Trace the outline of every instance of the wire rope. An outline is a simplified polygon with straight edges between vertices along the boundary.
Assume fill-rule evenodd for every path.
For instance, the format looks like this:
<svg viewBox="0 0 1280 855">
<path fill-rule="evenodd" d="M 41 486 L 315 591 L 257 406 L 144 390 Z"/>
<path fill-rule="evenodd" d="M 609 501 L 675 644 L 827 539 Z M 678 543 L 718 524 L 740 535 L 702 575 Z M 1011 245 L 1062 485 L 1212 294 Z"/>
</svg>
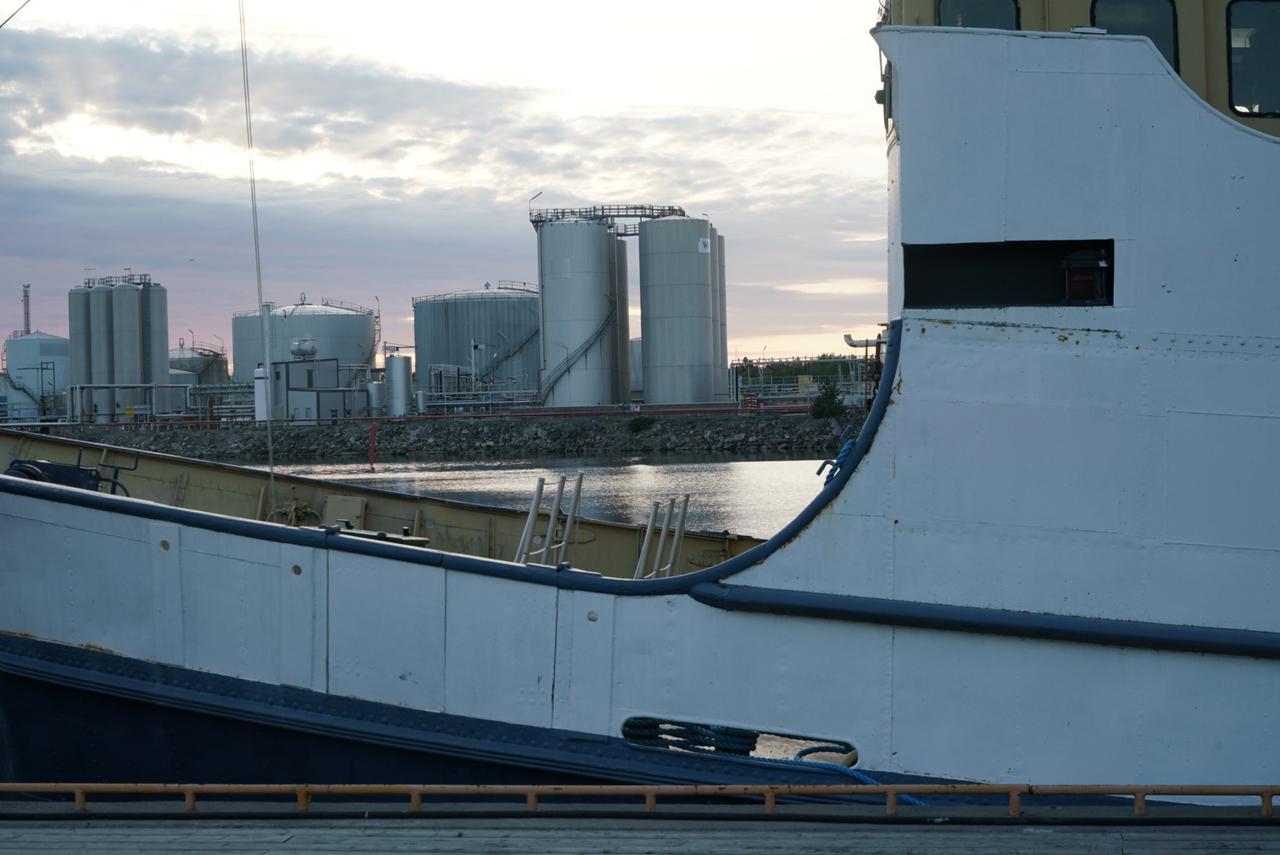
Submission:
<svg viewBox="0 0 1280 855">
<path fill-rule="evenodd" d="M 12 13 L 2 22 L 0 22 L 0 28 L 2 28 L 12 20 L 32 0 L 24 0 L 13 13 Z"/>
<path fill-rule="evenodd" d="M 255 157 L 253 135 L 247 40 L 244 0 L 238 0 L 243 92 L 249 175 L 257 298 L 261 323 L 262 350 L 265 373 L 266 432 L 267 436 L 269 509 L 274 510 L 276 506 L 272 425 L 273 408 L 272 395 L 272 364 L 269 347 L 270 339 L 270 311 L 266 310 L 263 291 L 258 211 L 257 206 Z"/>
</svg>

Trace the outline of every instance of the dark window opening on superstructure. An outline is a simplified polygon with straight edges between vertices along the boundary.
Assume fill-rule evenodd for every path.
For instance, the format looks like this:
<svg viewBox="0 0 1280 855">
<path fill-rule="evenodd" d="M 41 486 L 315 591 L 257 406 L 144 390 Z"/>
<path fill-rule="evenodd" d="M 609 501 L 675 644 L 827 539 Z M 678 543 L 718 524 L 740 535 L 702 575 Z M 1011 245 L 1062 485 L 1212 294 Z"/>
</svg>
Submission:
<svg viewBox="0 0 1280 855">
<path fill-rule="evenodd" d="M 1240 115 L 1263 117 L 1280 117 L 1280 0 L 1233 0 L 1227 7 L 1230 62 L 1230 101 L 1234 112 Z"/>
<path fill-rule="evenodd" d="M 1088 306 L 1113 304 L 1114 278 L 1114 240 L 1088 240 L 1084 241 L 1026 241 L 904 246 L 904 308 L 969 308 L 1023 306 Z"/>
<path fill-rule="evenodd" d="M 1105 29 L 1111 34 L 1139 35 L 1149 37 L 1173 68 L 1178 71 L 1179 65 L 1176 9 L 1173 0 L 1094 0 L 1091 15 L 1093 26 Z"/>
<path fill-rule="evenodd" d="M 1019 29 L 1019 8 L 1016 0 L 938 0 L 938 18 L 940 26 L 983 28 L 1013 30 Z"/>
</svg>

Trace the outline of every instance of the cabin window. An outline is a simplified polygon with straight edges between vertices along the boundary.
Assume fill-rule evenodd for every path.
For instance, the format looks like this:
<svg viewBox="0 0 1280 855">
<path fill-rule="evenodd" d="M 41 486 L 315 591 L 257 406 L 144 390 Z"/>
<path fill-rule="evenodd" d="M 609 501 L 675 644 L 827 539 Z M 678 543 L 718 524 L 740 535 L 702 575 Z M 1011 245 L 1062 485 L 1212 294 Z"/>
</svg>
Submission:
<svg viewBox="0 0 1280 855">
<path fill-rule="evenodd" d="M 938 17 L 940 26 L 986 28 L 994 29 L 1015 30 L 1019 28 L 1019 8 L 1016 0 L 938 0 Z"/>
<path fill-rule="evenodd" d="M 1024 241 L 930 245 L 904 244 L 904 308 L 969 308 L 1021 306 L 1084 306 L 1113 304 L 1113 275 L 1114 240 L 1088 240 L 1084 241 Z"/>
<path fill-rule="evenodd" d="M 1179 69 L 1176 8 L 1173 0 L 1094 0 L 1091 16 L 1093 25 L 1115 34 L 1147 36 L 1152 41 L 1175 70 Z"/>
<path fill-rule="evenodd" d="M 1230 95 L 1233 111 L 1240 115 L 1267 117 L 1280 117 L 1280 0 L 1234 0 L 1227 6 L 1230 55 Z"/>
</svg>

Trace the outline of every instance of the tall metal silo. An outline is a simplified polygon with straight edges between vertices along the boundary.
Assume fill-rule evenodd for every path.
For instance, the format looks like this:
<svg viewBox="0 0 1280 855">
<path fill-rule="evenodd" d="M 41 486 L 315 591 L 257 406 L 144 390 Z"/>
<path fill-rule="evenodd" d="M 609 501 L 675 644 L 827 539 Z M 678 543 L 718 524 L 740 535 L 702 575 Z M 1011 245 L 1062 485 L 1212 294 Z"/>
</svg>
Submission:
<svg viewBox="0 0 1280 855">
<path fill-rule="evenodd" d="M 465 366 L 469 371 L 474 361 L 477 383 L 489 388 L 532 391 L 537 389 L 540 364 L 539 329 L 539 297 L 536 290 L 500 288 L 448 293 L 417 298 L 413 301 L 415 352 L 418 369 L 418 387 L 430 391 L 428 366 Z"/>
<path fill-rule="evenodd" d="M 645 402 L 651 404 L 703 403 L 712 400 L 711 376 L 714 359 L 714 342 L 711 335 L 712 302 L 711 249 L 710 224 L 704 219 L 684 217 L 666 217 L 642 222 L 639 227 L 640 247 L 640 278 Z"/>
<path fill-rule="evenodd" d="M 115 384 L 143 384 L 143 352 L 145 338 L 142 317 L 142 293 L 138 286 L 130 282 L 121 282 L 111 289 L 112 301 L 113 371 Z M 115 403 L 119 418 L 132 414 L 128 410 L 141 404 L 147 399 L 142 389 L 116 389 Z M 168 382 L 168 370 L 166 365 L 164 379 L 156 382 Z"/>
<path fill-rule="evenodd" d="M 261 346 L 262 328 L 262 309 L 237 312 L 232 315 L 232 381 L 238 383 L 253 383 L 254 372 L 258 365 L 264 362 Z M 274 305 L 266 304 L 268 312 Z"/>
<path fill-rule="evenodd" d="M 148 281 L 143 284 L 141 293 L 142 303 L 142 327 L 144 335 L 141 343 L 142 349 L 143 381 L 154 384 L 168 384 L 169 372 L 169 345 L 167 299 L 167 290 L 158 283 Z"/>
<path fill-rule="evenodd" d="M 634 338 L 629 340 L 630 380 L 630 393 L 632 399 L 643 399 L 643 343 L 641 338 Z"/>
<path fill-rule="evenodd" d="M 615 283 L 610 276 L 610 260 L 616 261 L 614 241 L 604 222 L 550 222 L 538 230 L 539 265 L 541 289 L 541 337 L 542 369 L 540 385 L 547 406 L 593 406 L 613 403 L 616 391 L 615 366 L 616 346 L 613 340 Z"/>
<path fill-rule="evenodd" d="M 68 305 L 70 352 L 69 385 L 81 385 L 91 382 L 91 367 L 92 363 L 90 321 L 90 288 L 83 285 L 71 288 L 68 294 Z M 74 417 L 90 412 L 93 406 L 90 399 L 79 404 L 77 411 L 69 414 Z"/>
<path fill-rule="evenodd" d="M 385 369 L 388 415 L 392 417 L 408 416 L 412 392 L 412 358 L 406 355 L 388 355 L 385 362 Z"/>
<path fill-rule="evenodd" d="M 114 288 L 108 285 L 98 285 L 90 289 L 90 341 L 91 347 L 90 370 L 90 382 L 96 384 L 114 384 L 113 294 Z M 114 420 L 115 402 L 114 390 L 109 389 L 98 389 L 93 394 L 94 421 L 109 422 Z"/>
<path fill-rule="evenodd" d="M 723 234 L 717 234 L 716 254 L 718 268 L 716 272 L 716 285 L 720 310 L 717 341 L 719 346 L 718 357 L 719 368 L 718 375 L 718 387 L 714 389 L 717 399 L 728 401 L 730 397 L 729 364 L 727 340 L 727 290 L 725 274 L 726 267 L 725 252 L 725 238 Z"/>
<path fill-rule="evenodd" d="M 615 346 L 615 390 L 614 399 L 616 403 L 629 403 L 631 399 L 631 385 L 629 319 L 628 266 L 626 241 L 621 238 L 613 238 L 614 262 L 612 266 L 614 286 L 615 324 L 613 335 Z"/>
<path fill-rule="evenodd" d="M 709 333 L 712 341 L 712 358 L 709 382 L 713 400 L 720 400 L 719 339 L 723 311 L 718 284 L 719 261 L 718 256 L 718 230 L 712 225 L 710 231 L 710 269 L 711 277 L 710 288 L 712 315 Z"/>
</svg>

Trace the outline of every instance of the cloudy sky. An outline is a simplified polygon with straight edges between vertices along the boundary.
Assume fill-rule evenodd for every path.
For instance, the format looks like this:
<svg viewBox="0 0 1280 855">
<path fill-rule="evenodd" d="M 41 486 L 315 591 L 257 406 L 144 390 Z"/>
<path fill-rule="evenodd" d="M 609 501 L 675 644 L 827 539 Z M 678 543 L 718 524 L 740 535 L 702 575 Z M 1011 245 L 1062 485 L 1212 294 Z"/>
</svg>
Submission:
<svg viewBox="0 0 1280 855">
<path fill-rule="evenodd" d="M 716 0 L 614 4 L 560 0 L 521 4 L 482 0 L 464 4 L 247 0 L 265 295 L 276 302 L 327 298 L 382 307 L 386 340 L 411 343 L 411 298 L 505 279 L 536 280 L 535 236 L 527 218 L 527 198 L 540 191 L 539 205 L 670 203 L 710 217 L 727 237 L 730 351 L 737 357 L 841 351 L 841 333 L 873 334 L 884 317 L 884 140 L 873 92 L 878 86 L 877 54 L 870 38 L 876 0 L 754 4 Z M 19 284 L 32 282 L 34 326 L 66 334 L 66 290 L 85 277 L 147 271 L 169 288 L 171 337 L 230 340 L 230 314 L 255 303 L 236 0 L 33 0 L 0 34 L 0 332 L 20 326 Z M 638 306 L 636 247 L 632 246 L 632 300 Z"/>
</svg>

